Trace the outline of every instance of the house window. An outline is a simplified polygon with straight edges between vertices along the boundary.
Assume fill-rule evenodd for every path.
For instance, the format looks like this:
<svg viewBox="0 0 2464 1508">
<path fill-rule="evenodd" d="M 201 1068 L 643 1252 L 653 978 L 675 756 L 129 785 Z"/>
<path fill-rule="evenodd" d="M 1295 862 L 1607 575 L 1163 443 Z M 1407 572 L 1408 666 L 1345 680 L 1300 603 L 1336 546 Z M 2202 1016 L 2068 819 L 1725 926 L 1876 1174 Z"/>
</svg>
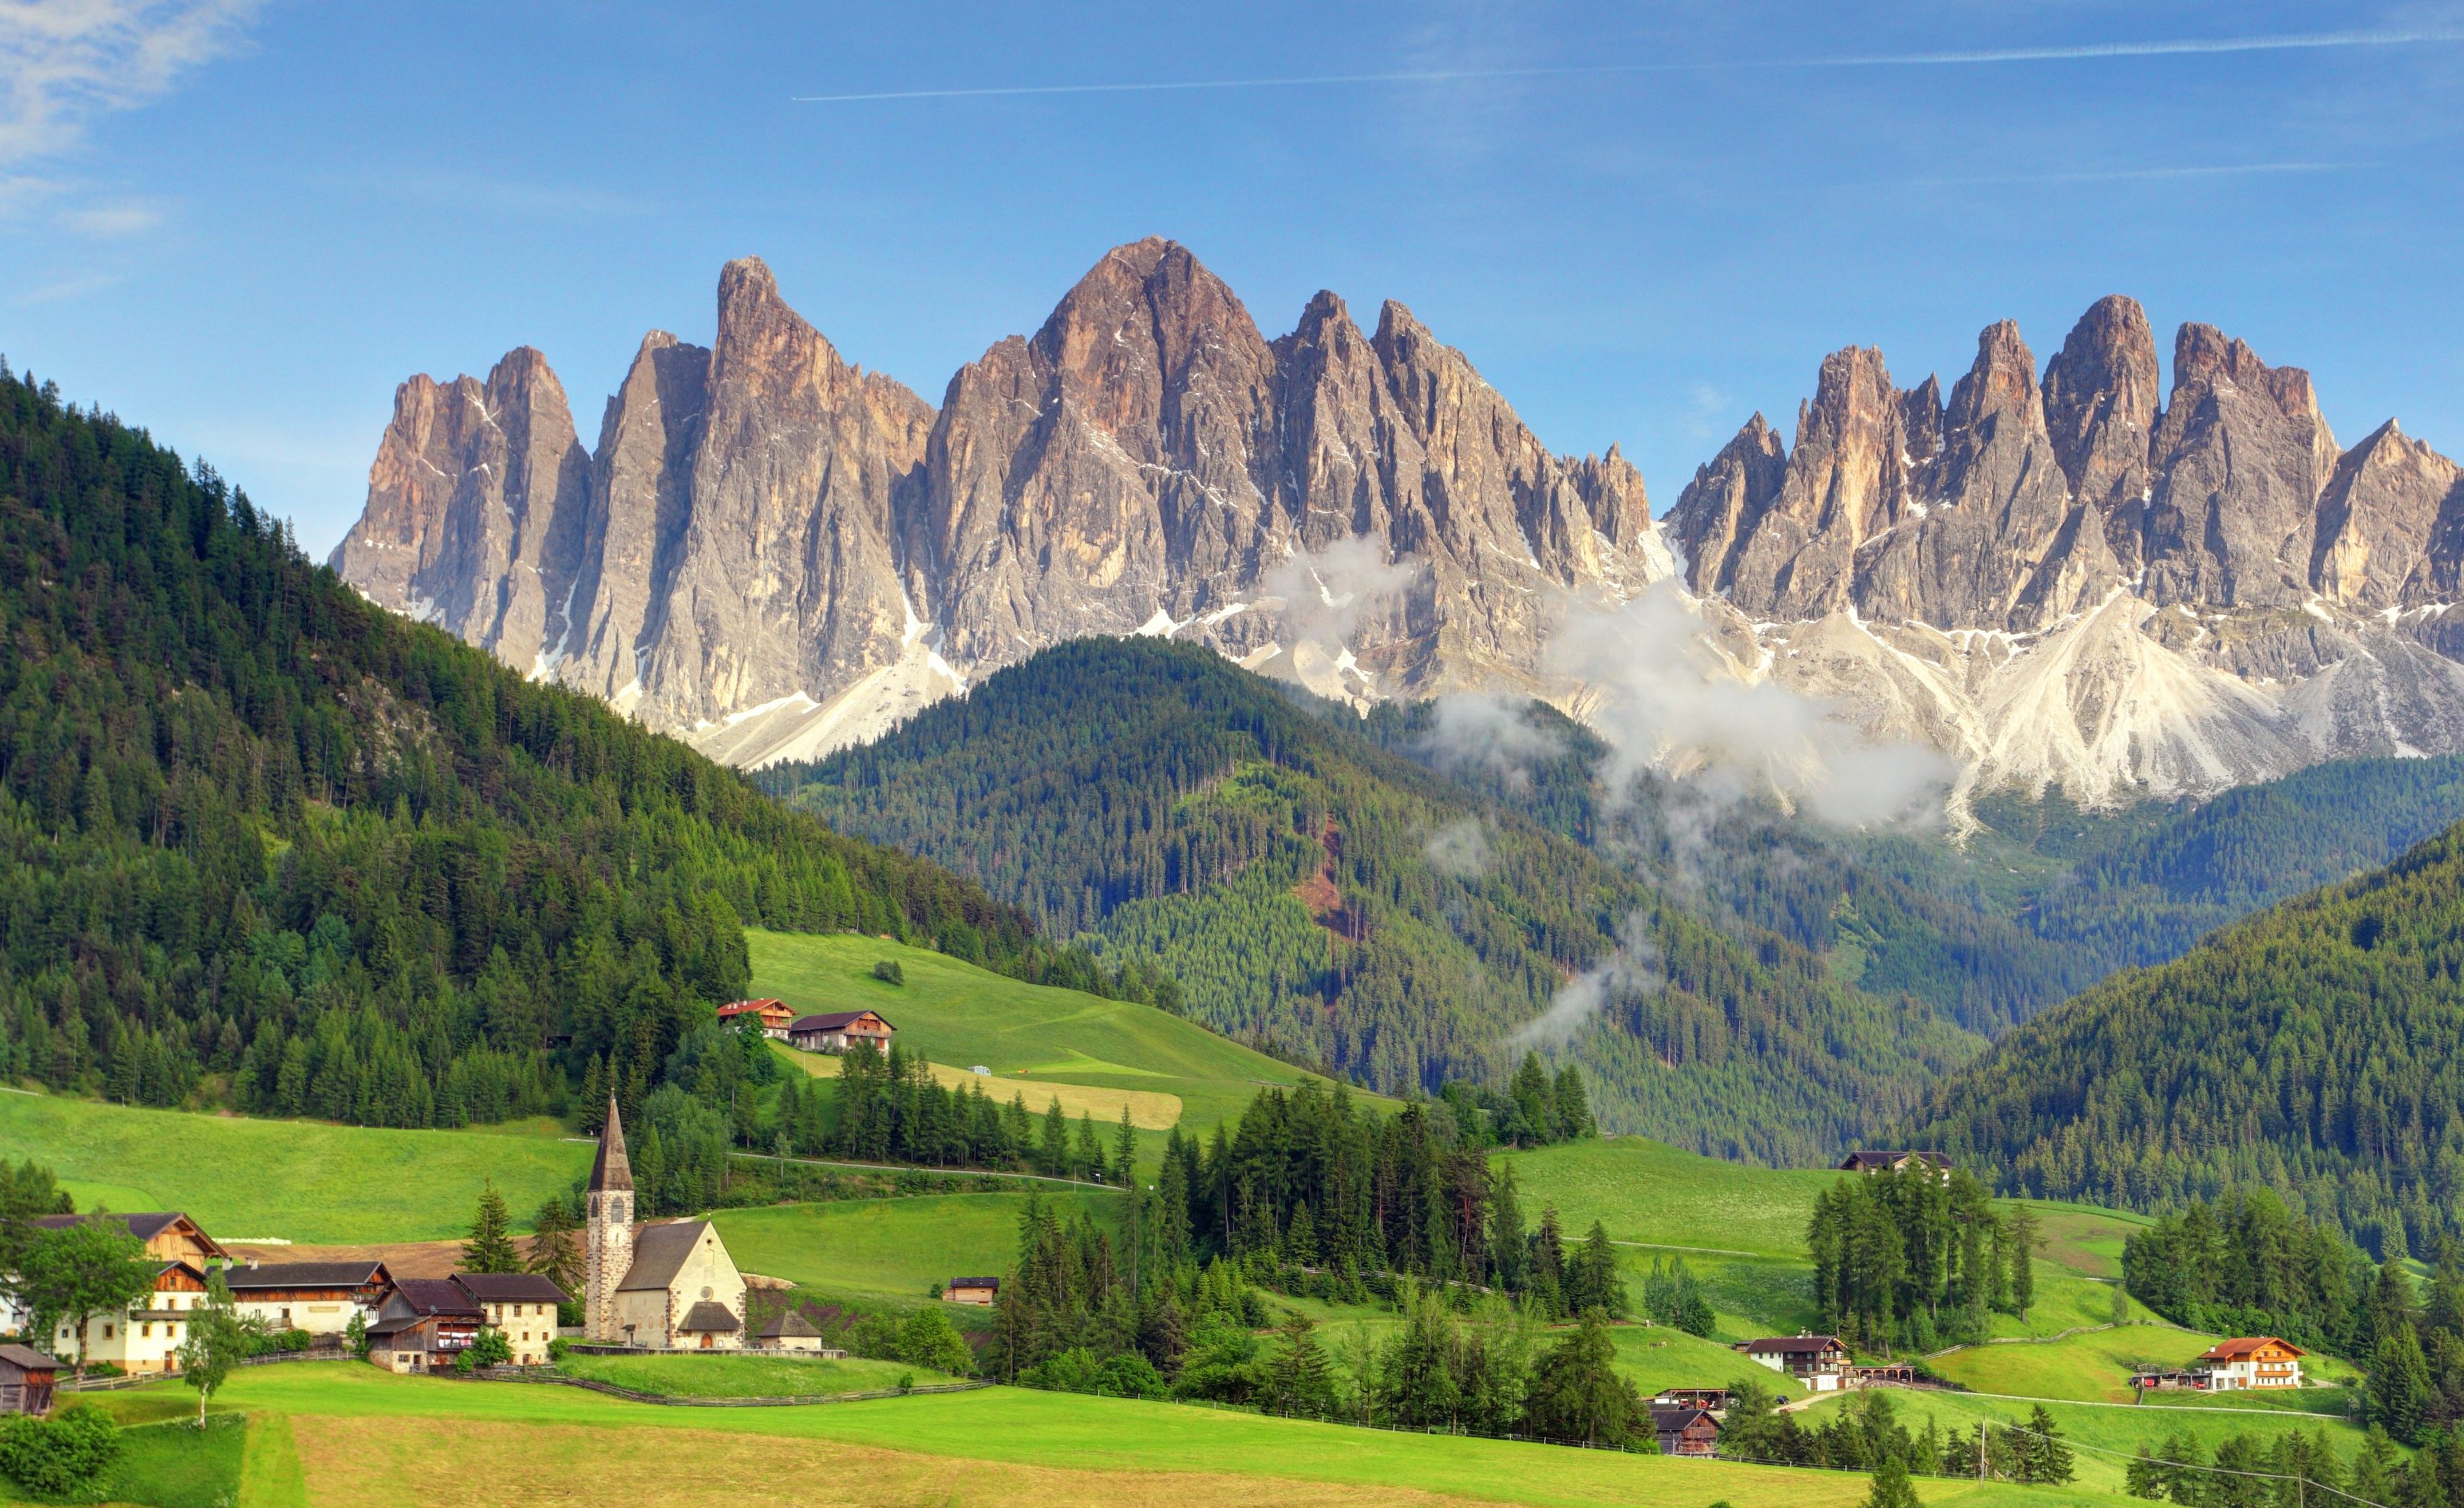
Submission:
<svg viewBox="0 0 2464 1508">
<path fill-rule="evenodd" d="M 152 1327 L 149 1321 L 141 1325 L 141 1338 L 150 1338 L 152 1333 Z"/>
</svg>

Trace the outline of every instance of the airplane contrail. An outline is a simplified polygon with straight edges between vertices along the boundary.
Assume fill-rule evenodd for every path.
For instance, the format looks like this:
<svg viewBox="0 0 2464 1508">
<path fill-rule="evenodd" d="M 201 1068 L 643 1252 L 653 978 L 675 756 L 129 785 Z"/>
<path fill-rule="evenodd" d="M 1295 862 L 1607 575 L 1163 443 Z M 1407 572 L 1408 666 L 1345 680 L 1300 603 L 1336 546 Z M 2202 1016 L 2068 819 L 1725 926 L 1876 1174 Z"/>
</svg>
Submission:
<svg viewBox="0 0 2464 1508">
<path fill-rule="evenodd" d="M 1832 57 L 1615 64 L 1244 78 L 1241 78 L 997 86 L 847 93 L 792 97 L 792 102 L 839 103 L 909 100 L 1208 91 L 1342 85 L 1462 82 L 1500 79 L 1727 71 L 1950 66 L 2453 43 L 2464 42 L 2464 32 L 2455 29 L 2291 33 L 1942 52 L 1860 55 Z"/>
</svg>

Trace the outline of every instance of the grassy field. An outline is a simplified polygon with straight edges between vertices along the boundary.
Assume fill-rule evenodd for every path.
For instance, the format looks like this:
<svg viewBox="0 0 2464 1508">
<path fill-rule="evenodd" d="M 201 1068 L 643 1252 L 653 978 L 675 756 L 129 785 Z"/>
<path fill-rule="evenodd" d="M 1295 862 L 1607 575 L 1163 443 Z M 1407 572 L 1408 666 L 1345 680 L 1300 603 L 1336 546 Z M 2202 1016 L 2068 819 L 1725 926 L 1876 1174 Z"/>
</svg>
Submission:
<svg viewBox="0 0 2464 1508">
<path fill-rule="evenodd" d="M 989 1068 L 1004 1087 L 1024 1092 L 1030 1108 L 1040 1112 L 1054 1086 L 1071 1085 L 1177 1097 L 1184 1125 L 1202 1131 L 1238 1115 L 1263 1085 L 1295 1085 L 1303 1073 L 1158 1009 L 1011 980 L 933 952 L 856 935 L 783 934 L 747 928 L 756 995 L 774 996 L 802 1011 L 872 1009 L 893 1023 L 900 1043 L 937 1064 Z M 895 987 L 869 977 L 873 963 L 884 958 L 899 964 L 905 983 Z"/>
<path fill-rule="evenodd" d="M 55 1168 L 84 1209 L 184 1210 L 215 1236 L 275 1236 L 298 1242 L 380 1242 L 443 1239 L 466 1234 L 485 1181 L 492 1177 L 522 1227 L 544 1197 L 568 1186 L 587 1169 L 592 1148 L 525 1126 L 503 1132 L 387 1130 L 122 1107 L 61 1098 L 0 1093 L 0 1157 L 35 1159 Z"/>
<path fill-rule="evenodd" d="M 100 1408 L 124 1426 L 122 1454 L 104 1475 L 99 1500 L 155 1508 L 230 1508 L 240 1492 L 247 1421 L 237 1413 L 217 1412 L 201 1433 L 195 1427 L 195 1395 L 174 1386 L 128 1395 L 98 1395 L 86 1402 Z M 0 1502 L 47 1501 L 27 1496 L 0 1475 Z"/>
<path fill-rule="evenodd" d="M 2180 1367 L 2218 1339 L 2159 1324 L 2135 1324 L 2041 1342 L 2017 1342 L 1967 1348 L 1934 1359 L 1931 1364 L 1946 1377 L 1976 1391 L 2079 1401 L 2132 1402 L 2126 1377 L 2140 1363 Z M 2280 1401 L 2271 1398 L 2180 1396 L 2160 1401 L 2244 1407 L 2336 1409 L 2346 1394 L 2331 1388 L 2303 1388 Z M 2304 1362 L 2305 1376 L 2339 1385 L 2357 1375 L 2352 1365 L 2329 1357 L 2314 1356 Z"/>
<path fill-rule="evenodd" d="M 2363 1442 L 2363 1434 L 2351 1422 L 2290 1410 L 2169 1408 L 2054 1402 L 2044 1404 L 2061 1434 L 2074 1448 L 2079 1487 L 2121 1496 L 2127 1458 L 2144 1444 L 2154 1450 L 2171 1433 L 2186 1433 L 2199 1440 L 2204 1453 L 2211 1458 L 2218 1443 L 2234 1434 L 2252 1435 L 2267 1446 L 2289 1430 L 2312 1436 L 2321 1431 L 2347 1463 Z M 1981 1398 L 1969 1393 L 1894 1392 L 1903 1424 L 1919 1430 L 1929 1414 L 1944 1430 L 1970 1429 L 1980 1417 L 2017 1425 L 2028 1418 L 2034 1403 Z M 1809 1406 L 1799 1417 L 1804 1425 L 1818 1425 L 1846 1402 L 1837 1395 Z"/>
<path fill-rule="evenodd" d="M 739 1269 L 787 1280 L 820 1293 L 925 1299 L 932 1286 L 958 1275 L 1006 1274 L 1017 1251 L 1019 1218 L 1030 1197 L 1041 1197 L 1066 1220 L 1087 1211 L 1108 1225 L 1115 1216 L 1116 1195 L 1058 1191 L 1036 1196 L 1025 1193 L 978 1193 L 797 1205 L 722 1211 L 713 1217 Z"/>
<path fill-rule="evenodd" d="M 1542 1505 L 1706 1504 L 1722 1498 L 1737 1508 L 1854 1508 L 1868 1487 L 1856 1474 L 1808 1473 L 1463 1438 L 1366 1431 L 1238 1412 L 1001 1389 L 800 1408 L 680 1410 L 623 1402 L 573 1389 L 392 1377 L 364 1366 L 335 1364 L 256 1368 L 229 1386 L 231 1407 L 285 1414 L 297 1440 L 307 1499 L 321 1505 L 516 1503 L 638 1497 L 645 1480 L 689 1483 L 693 1503 L 727 1507 L 821 1500 L 848 1505 L 1111 1503 L 1201 1508 L 1245 1504 L 1298 1505 L 1507 1502 Z M 1950 1508 L 2122 1504 L 2109 1493 L 1927 1481 L 1919 1488 L 1925 1503 Z"/>
<path fill-rule="evenodd" d="M 942 1373 L 891 1362 L 736 1353 L 641 1356 L 568 1355 L 558 1365 L 560 1372 L 643 1391 L 684 1397 L 814 1397 L 891 1388 L 908 1377 L 919 1386 L 956 1381 Z"/>
<path fill-rule="evenodd" d="M 1722 1387 L 1740 1378 L 1750 1377 L 1783 1398 L 1804 1397 L 1803 1388 L 1789 1377 L 1755 1364 L 1720 1341 L 1697 1338 L 1668 1326 L 1620 1326 L 1613 1331 L 1618 1370 L 1633 1380 L 1646 1398 L 1666 1387 Z"/>
<path fill-rule="evenodd" d="M 1125 1106 L 1135 1128 L 1162 1132 L 1178 1123 L 1183 1108 L 1179 1096 L 1169 1093 L 1033 1080 L 1014 1075 L 1007 1078 L 976 1075 L 972 1069 L 928 1061 L 935 1079 L 947 1088 L 964 1090 L 979 1086 L 999 1103 L 1005 1105 L 1015 1097 L 1023 1098 L 1031 1112 L 1040 1115 L 1056 1099 L 1072 1121 L 1085 1113 L 1109 1129 L 1116 1125 Z M 826 1053 L 806 1053 L 774 1042 L 772 1046 L 781 1057 L 812 1077 L 837 1078 L 843 1059 Z"/>
<path fill-rule="evenodd" d="M 1618 1241 L 1684 1252 L 1690 1261 L 1706 1254 L 1780 1255 L 1802 1258 L 1814 1199 L 1839 1176 L 1829 1170 L 1776 1170 L 1707 1158 L 1637 1137 L 1578 1142 L 1499 1156 L 1498 1163 L 1513 1167 L 1526 1218 L 1535 1222 L 1544 1204 L 1554 1204 L 1569 1239 L 1579 1238 L 1595 1219 Z"/>
</svg>

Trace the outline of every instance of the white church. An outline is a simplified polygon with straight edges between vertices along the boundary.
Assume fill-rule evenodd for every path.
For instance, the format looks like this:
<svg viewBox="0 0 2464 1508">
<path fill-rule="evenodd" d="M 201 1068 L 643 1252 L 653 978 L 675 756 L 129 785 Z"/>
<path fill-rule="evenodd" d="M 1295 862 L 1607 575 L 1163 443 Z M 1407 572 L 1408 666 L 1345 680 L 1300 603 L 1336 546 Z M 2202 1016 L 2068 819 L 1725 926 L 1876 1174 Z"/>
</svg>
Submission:
<svg viewBox="0 0 2464 1508">
<path fill-rule="evenodd" d="M 635 1195 L 618 1108 L 612 1096 L 585 1195 L 584 1335 L 589 1342 L 659 1349 L 741 1349 L 746 1345 L 747 1286 L 716 1231 L 707 1220 L 685 1220 L 635 1226 Z"/>
</svg>

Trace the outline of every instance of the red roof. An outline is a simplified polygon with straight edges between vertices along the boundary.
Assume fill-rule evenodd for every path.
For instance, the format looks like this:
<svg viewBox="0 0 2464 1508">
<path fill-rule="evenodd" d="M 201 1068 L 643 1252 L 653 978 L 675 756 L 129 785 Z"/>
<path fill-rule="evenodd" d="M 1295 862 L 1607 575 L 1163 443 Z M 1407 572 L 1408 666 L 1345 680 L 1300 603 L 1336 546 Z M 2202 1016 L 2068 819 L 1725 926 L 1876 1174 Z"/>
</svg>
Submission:
<svg viewBox="0 0 2464 1508">
<path fill-rule="evenodd" d="M 768 1013 L 773 1010 L 784 1011 L 786 1009 L 782 1001 L 776 999 L 759 999 L 734 1002 L 720 1007 L 716 1013 L 719 1018 L 724 1019 L 748 1013 Z"/>
<path fill-rule="evenodd" d="M 890 1024 L 871 1010 L 848 1011 L 810 1014 L 801 1017 L 791 1024 L 790 1032 L 834 1031 L 844 1030 L 869 1017 L 880 1022 L 886 1030 Z"/>
<path fill-rule="evenodd" d="M 2295 1357 L 2305 1356 L 2306 1352 L 2279 1339 L 2272 1337 L 2228 1338 L 2201 1355 L 2199 1360 L 2228 1362 L 2244 1360 L 2265 1347 L 2276 1347 Z"/>
</svg>

